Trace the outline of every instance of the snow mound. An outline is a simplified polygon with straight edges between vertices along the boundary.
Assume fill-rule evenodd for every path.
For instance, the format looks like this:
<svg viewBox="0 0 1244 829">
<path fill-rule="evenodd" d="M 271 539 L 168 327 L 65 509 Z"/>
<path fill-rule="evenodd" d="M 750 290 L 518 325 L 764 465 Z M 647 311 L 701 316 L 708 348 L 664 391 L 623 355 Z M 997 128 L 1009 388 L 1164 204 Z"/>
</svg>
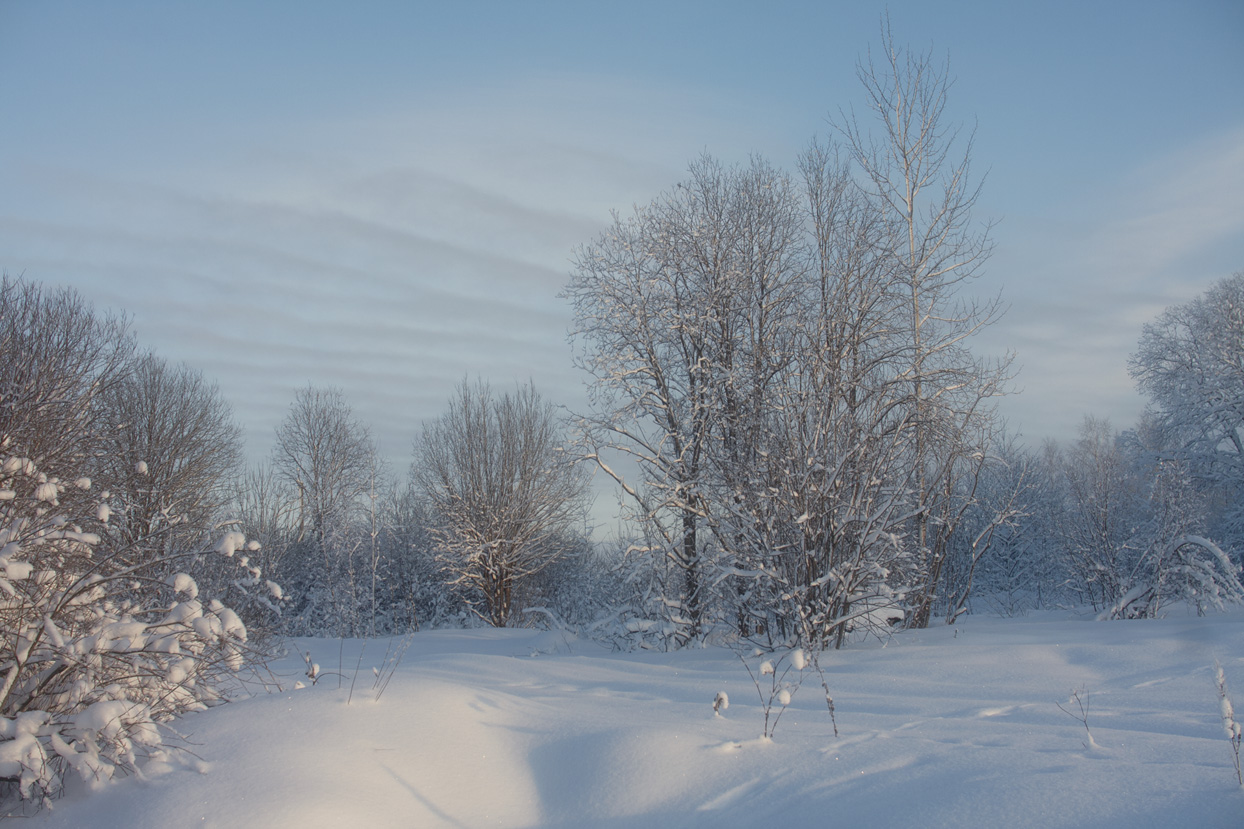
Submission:
<svg viewBox="0 0 1244 829">
<path fill-rule="evenodd" d="M 284 689 L 188 716 L 175 724 L 212 768 L 159 764 L 145 782 L 130 777 L 88 794 L 80 784 L 29 824 L 38 829 L 67 827 L 266 826 L 272 827 L 821 826 L 831 814 L 834 825 L 1063 827 L 1238 826 L 1241 803 L 1214 678 L 1215 655 L 1233 687 L 1244 689 L 1244 615 L 1102 623 L 1047 615 L 1017 620 L 961 618 L 958 639 L 950 628 L 898 634 L 884 645 L 820 654 L 820 664 L 835 700 L 840 737 L 836 739 L 820 695 L 795 696 L 774 740 L 759 739 L 763 717 L 752 680 L 731 651 L 711 648 L 673 653 L 620 654 L 565 635 L 517 630 L 434 631 L 416 634 L 381 695 L 375 680 L 386 673 L 386 642 L 297 640 L 275 670 Z M 1057 707 L 1078 686 L 1092 693 L 1088 722 L 1099 751 L 1084 750 L 1084 727 Z M 0 771 L 22 747 L 16 726 L 10 742 L 0 742 Z M 729 717 L 708 715 L 705 700 L 733 696 Z M 324 666 L 317 683 L 308 686 L 304 651 Z M 107 728 L 109 711 L 100 710 L 91 727 Z"/>
</svg>

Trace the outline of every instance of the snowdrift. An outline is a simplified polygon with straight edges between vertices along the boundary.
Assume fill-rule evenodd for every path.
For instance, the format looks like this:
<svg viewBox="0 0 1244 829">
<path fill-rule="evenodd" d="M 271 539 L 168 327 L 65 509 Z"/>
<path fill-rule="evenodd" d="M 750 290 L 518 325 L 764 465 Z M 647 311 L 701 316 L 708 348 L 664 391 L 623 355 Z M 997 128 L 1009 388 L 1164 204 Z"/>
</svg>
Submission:
<svg viewBox="0 0 1244 829">
<path fill-rule="evenodd" d="M 476 827 L 965 826 L 1052 827 L 1239 826 L 1244 824 L 1244 794 L 1236 780 L 1214 685 L 1214 660 L 1220 660 L 1239 703 L 1244 702 L 1244 614 L 1098 624 L 1061 614 L 1010 620 L 970 617 L 955 627 L 903 633 L 822 656 L 841 734 L 835 739 L 818 677 L 810 671 L 770 741 L 760 737 L 763 717 L 756 689 L 735 652 L 712 648 L 671 653 L 619 654 L 563 634 L 522 630 L 433 631 L 416 634 L 378 700 L 373 669 L 385 674 L 387 641 L 298 640 L 276 668 L 284 689 L 185 717 L 176 724 L 199 759 L 147 766 L 143 774 L 89 792 L 80 785 L 32 820 L 31 827 Z M 1087 701 L 1086 723 L 1063 711 L 1073 690 Z M 305 677 L 304 650 L 322 667 L 314 687 Z M 728 693 L 730 706 L 715 716 L 712 703 L 719 690 Z"/>
</svg>

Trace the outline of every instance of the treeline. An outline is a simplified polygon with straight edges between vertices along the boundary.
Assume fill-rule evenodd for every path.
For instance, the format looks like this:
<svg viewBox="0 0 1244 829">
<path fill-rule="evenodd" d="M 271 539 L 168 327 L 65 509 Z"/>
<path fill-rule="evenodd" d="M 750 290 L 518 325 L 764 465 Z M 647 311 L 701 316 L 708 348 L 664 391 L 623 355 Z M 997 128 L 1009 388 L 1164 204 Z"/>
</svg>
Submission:
<svg viewBox="0 0 1244 829">
<path fill-rule="evenodd" d="M 1055 602 L 1089 605 L 1111 618 L 1152 616 L 1173 599 L 1186 601 L 1198 610 L 1244 599 L 1238 578 L 1244 545 L 1244 271 L 1220 281 L 1199 298 L 1168 309 L 1145 327 L 1128 368 L 1150 403 L 1138 425 L 1117 433 L 1107 421 L 1086 417 L 1078 439 L 1065 446 L 1049 443 L 1037 450 L 1010 450 L 1000 453 L 1008 468 L 1024 470 L 1018 519 L 984 562 L 978 590 L 987 604 L 1010 613 Z"/>
</svg>

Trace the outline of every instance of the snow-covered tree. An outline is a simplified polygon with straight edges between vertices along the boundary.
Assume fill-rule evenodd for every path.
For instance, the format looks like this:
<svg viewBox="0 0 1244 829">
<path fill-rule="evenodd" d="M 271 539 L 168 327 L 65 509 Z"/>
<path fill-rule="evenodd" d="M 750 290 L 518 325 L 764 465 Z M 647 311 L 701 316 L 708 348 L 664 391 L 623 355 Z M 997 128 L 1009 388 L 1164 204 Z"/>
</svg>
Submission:
<svg viewBox="0 0 1244 829">
<path fill-rule="evenodd" d="M 610 229 L 576 253 L 574 274 L 564 293 L 574 307 L 578 365 L 589 375 L 592 412 L 579 419 L 589 457 L 620 484 L 648 545 L 658 554 L 664 611 L 684 642 L 702 634 L 716 576 L 717 554 L 709 528 L 710 452 L 735 454 L 740 462 L 752 453 L 767 370 L 786 356 L 773 339 L 791 297 L 785 286 L 793 271 L 799 227 L 798 205 L 788 178 L 759 159 L 746 168 L 730 169 L 705 156 L 691 166 L 688 179 L 625 219 L 616 215 Z"/>
<path fill-rule="evenodd" d="M 96 467 L 95 483 L 107 487 L 124 507 L 111 516 L 109 527 L 127 545 L 142 537 L 153 538 L 172 521 L 198 535 L 218 519 L 228 497 L 226 486 L 239 469 L 241 454 L 241 431 L 232 418 L 231 409 L 215 385 L 206 381 L 201 373 L 186 366 L 171 366 L 153 353 L 143 353 L 126 365 L 119 381 L 110 385 L 99 400 L 109 426 L 103 432 L 106 448 Z"/>
<path fill-rule="evenodd" d="M 289 590 L 300 631 L 330 631 L 342 636 L 362 633 L 362 610 L 368 603 L 362 598 L 366 568 L 363 552 L 367 494 L 373 489 L 378 461 L 375 447 L 367 428 L 355 418 L 342 393 L 336 389 L 320 389 L 309 386 L 298 392 L 288 414 L 277 430 L 272 463 L 276 477 L 284 484 L 295 505 L 296 532 L 289 550 L 284 556 L 279 577 Z"/>
<path fill-rule="evenodd" d="M 218 388 L 188 366 L 171 366 L 150 351 L 129 360 L 119 381 L 108 386 L 98 400 L 106 427 L 102 433 L 102 449 L 92 476 L 96 487 L 111 491 L 113 508 L 106 532 L 113 546 L 125 546 L 135 558 L 198 545 L 222 521 L 235 517 L 227 513 L 228 487 L 239 472 L 241 457 L 241 432 Z M 244 595 L 229 596 L 236 570 L 223 560 L 212 557 L 197 562 L 203 569 L 190 571 L 200 587 L 230 601 L 244 602 Z M 255 633 L 275 620 L 269 606 L 238 607 Z"/>
<path fill-rule="evenodd" d="M 740 634 L 778 642 L 798 637 L 820 645 L 841 641 L 848 629 L 863 629 L 895 612 L 901 597 L 888 576 L 905 552 L 897 536 L 909 515 L 910 469 L 910 407 L 902 405 L 907 393 L 897 361 L 907 349 L 897 320 L 895 284 L 878 252 L 886 249 L 890 234 L 875 209 L 828 147 L 813 146 L 801 163 L 805 189 L 806 234 L 799 239 L 799 267 L 789 274 L 783 287 L 788 302 L 763 307 L 771 319 L 764 361 L 743 364 L 755 404 L 749 409 L 750 427 L 721 442 L 732 451 L 713 453 L 715 477 L 714 525 L 719 542 L 730 554 L 735 614 Z"/>
<path fill-rule="evenodd" d="M 1034 546 L 1040 539 L 1025 539 L 1029 529 L 1024 523 L 1040 495 L 1036 460 L 1007 439 L 1000 439 L 997 445 L 989 447 L 978 472 L 966 479 L 975 489 L 962 497 L 963 510 L 954 533 L 949 536 L 944 582 L 944 608 L 948 624 L 969 610 L 969 601 L 976 589 L 978 579 L 985 580 L 992 564 L 995 576 L 1007 571 L 1003 568 L 1019 568 L 1026 578 L 1022 588 L 1031 595 L 1034 587 L 1033 579 L 1041 574 L 1034 559 Z M 1006 586 L 1015 591 L 1015 571 L 1008 573 Z M 996 600 L 1000 584 L 991 584 Z"/>
<path fill-rule="evenodd" d="M 985 363 L 970 353 L 971 337 L 998 317 L 997 304 L 964 302 L 956 291 L 977 275 L 990 250 L 988 230 L 971 221 L 978 191 L 969 174 L 970 140 L 955 161 L 955 135 L 942 119 L 950 82 L 943 68 L 895 46 L 886 29 L 883 62 L 861 66 L 860 73 L 879 131 L 845 118 L 842 149 L 815 145 L 801 161 L 804 190 L 762 160 L 730 169 L 706 157 L 691 166 L 689 178 L 579 250 L 566 295 L 575 307 L 579 365 L 590 375 L 591 412 L 581 419 L 588 455 L 618 480 L 667 576 L 658 580 L 662 601 L 683 642 L 727 620 L 743 635 L 807 636 L 840 643 L 847 629 L 898 616 L 922 627 L 945 596 L 946 562 L 965 515 L 982 507 L 976 491 L 998 437 L 992 400 L 1004 391 L 1008 363 Z"/>
<path fill-rule="evenodd" d="M 1036 451 L 1025 450 L 1011 441 L 1003 445 L 984 483 L 982 498 L 985 509 L 970 516 L 973 529 L 986 519 L 1008 518 L 994 527 L 988 554 L 977 562 L 972 593 L 990 610 L 1010 617 L 1063 600 L 1069 582 L 1058 542 L 1060 521 L 1064 508 L 1064 489 L 1061 451 L 1057 443 L 1048 441 Z M 951 585 L 955 584 L 967 568 L 963 546 L 956 545 L 956 554 L 950 564 L 952 571 Z M 970 528 L 960 539 L 975 539 Z M 999 508 L 1010 504 L 1009 515 Z"/>
<path fill-rule="evenodd" d="M 971 174 L 971 138 L 959 142 L 958 127 L 946 122 L 945 111 L 952 82 L 947 65 L 937 65 L 930 55 L 896 45 L 886 18 L 882 23 L 881 58 L 862 60 L 857 70 L 875 126 L 871 129 L 851 115 L 842 117 L 839 127 L 862 185 L 893 234 L 887 251 L 892 278 L 903 299 L 902 322 L 909 345 L 901 366 L 914 412 L 910 422 L 915 507 L 908 541 L 917 557 L 907 576 L 910 626 L 927 626 L 943 589 L 944 569 L 958 525 L 969 508 L 995 432 L 992 399 L 1003 393 L 1010 359 L 992 364 L 974 357 L 968 347 L 972 336 L 1001 316 L 998 302 L 974 303 L 965 300 L 958 291 L 977 277 L 992 251 L 988 225 L 978 225 L 973 216 L 981 185 Z"/>
<path fill-rule="evenodd" d="M 385 572 L 383 586 L 389 628 L 395 632 L 414 630 L 444 622 L 459 610 L 437 562 L 437 543 L 431 529 L 435 523 L 432 509 L 421 493 L 413 474 L 403 487 L 393 487 L 387 494 L 383 508 L 384 515 L 382 540 Z"/>
<path fill-rule="evenodd" d="M 1153 323 L 1145 324 L 1136 353 L 1131 356 L 1130 368 L 1140 390 L 1151 398 L 1153 423 L 1160 434 L 1161 454 L 1182 461 L 1214 506 L 1213 529 L 1232 547 L 1244 547 L 1244 271 L 1218 282 L 1203 295 L 1187 303 L 1166 309 Z"/>
<path fill-rule="evenodd" d="M 1209 609 L 1221 610 L 1225 605 L 1244 603 L 1244 587 L 1240 580 L 1241 570 L 1218 545 L 1205 536 L 1205 502 L 1194 485 L 1185 465 L 1180 461 L 1162 460 L 1149 473 L 1146 519 L 1138 528 L 1144 541 L 1144 555 L 1132 574 L 1130 592 L 1111 609 L 1112 616 L 1156 617 L 1166 602 L 1181 601 L 1193 606 L 1201 616 Z"/>
<path fill-rule="evenodd" d="M 443 563 L 456 586 L 464 589 L 472 600 L 483 600 L 479 615 L 498 628 L 508 624 L 514 612 L 515 587 L 553 562 L 566 551 L 558 541 L 581 522 L 586 505 L 586 480 L 582 468 L 565 449 L 553 408 L 531 385 L 521 386 L 512 393 L 494 394 L 485 382 L 462 382 L 441 418 L 426 424 L 415 446 L 414 477 L 436 517 L 433 529 L 443 552 Z"/>
<path fill-rule="evenodd" d="M 1124 595 L 1128 576 L 1136 553 L 1131 545 L 1140 497 L 1138 490 L 1141 483 L 1133 476 L 1117 444 L 1115 432 L 1108 421 L 1086 417 L 1081 427 L 1079 439 L 1064 453 L 1062 471 L 1066 495 L 1059 531 L 1070 577 L 1069 587 L 1081 602 L 1086 602 L 1098 610 L 1110 607 Z"/>
</svg>

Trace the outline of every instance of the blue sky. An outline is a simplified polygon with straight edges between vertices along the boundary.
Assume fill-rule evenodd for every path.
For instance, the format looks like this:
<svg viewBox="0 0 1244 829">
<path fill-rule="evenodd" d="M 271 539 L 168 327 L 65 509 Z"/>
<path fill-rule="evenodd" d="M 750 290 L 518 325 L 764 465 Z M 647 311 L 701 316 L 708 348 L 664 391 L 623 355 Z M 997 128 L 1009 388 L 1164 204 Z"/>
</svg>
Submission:
<svg viewBox="0 0 1244 829">
<path fill-rule="evenodd" d="M 882 4 L 866 3 L 69 3 L 0 1 L 0 268 L 43 283 L 72 285 L 99 307 L 128 311 L 142 343 L 217 380 L 245 427 L 251 457 L 263 457 L 296 389 L 308 383 L 340 386 L 397 470 L 404 470 L 421 421 L 436 416 L 464 374 L 503 383 L 531 378 L 549 398 L 574 407 L 584 399 L 565 339 L 571 313 L 556 295 L 566 280 L 572 249 L 602 230 L 610 209 L 646 202 L 679 179 L 688 161 L 705 150 L 730 162 L 757 153 L 788 169 L 813 134 L 828 135 L 828 118 L 861 104 L 855 61 L 877 40 Z M 1244 266 L 1244 9 L 1238 0 L 1173 3 L 888 3 L 896 41 L 947 56 L 955 78 L 950 114 L 975 128 L 974 170 L 988 174 L 977 218 L 998 220 L 995 255 L 976 291 L 1002 294 L 1011 311 L 979 343 L 983 351 L 1015 350 L 1022 371 L 1003 413 L 1030 440 L 1070 437 L 1086 412 L 1128 426 L 1142 408 L 1125 370 L 1143 322 Z"/>
</svg>

